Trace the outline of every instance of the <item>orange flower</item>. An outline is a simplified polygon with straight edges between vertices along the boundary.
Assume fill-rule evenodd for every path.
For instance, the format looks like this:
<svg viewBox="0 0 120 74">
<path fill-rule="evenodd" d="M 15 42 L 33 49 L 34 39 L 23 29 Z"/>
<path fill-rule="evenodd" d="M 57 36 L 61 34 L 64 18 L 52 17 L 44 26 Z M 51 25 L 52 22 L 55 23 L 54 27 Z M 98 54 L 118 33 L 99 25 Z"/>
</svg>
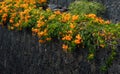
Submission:
<svg viewBox="0 0 120 74">
<path fill-rule="evenodd" d="M 43 3 L 47 2 L 47 0 L 39 0 L 39 3 Z"/>
<path fill-rule="evenodd" d="M 13 19 L 8 20 L 11 22 L 9 23 L 13 23 L 14 22 Z"/>
<path fill-rule="evenodd" d="M 72 18 L 72 22 L 75 22 L 73 21 L 78 20 L 79 15 L 73 15 Z"/>
<path fill-rule="evenodd" d="M 70 28 L 73 28 L 71 29 L 75 28 L 75 25 L 73 23 L 70 23 Z"/>
<path fill-rule="evenodd" d="M 9 11 L 7 7 L 5 7 L 3 8 L 4 12 L 8 12 Z"/>
<path fill-rule="evenodd" d="M 44 16 L 40 16 L 40 20 L 43 20 L 44 18 Z"/>
<path fill-rule="evenodd" d="M 62 40 L 66 40 L 70 41 L 72 38 L 72 36 L 68 35 L 66 35 L 66 36 L 62 38 Z"/>
<path fill-rule="evenodd" d="M 34 33 L 38 33 L 39 30 L 37 29 L 32 28 L 32 32 Z"/>
<path fill-rule="evenodd" d="M 62 47 L 65 52 L 67 52 L 68 48 L 68 45 L 63 44 Z"/>
<path fill-rule="evenodd" d="M 70 31 L 67 31 L 68 34 L 72 34 L 73 33 L 71 29 Z"/>
<path fill-rule="evenodd" d="M 96 18 L 96 15 L 94 14 L 89 14 L 84 16 L 94 19 Z"/>
<path fill-rule="evenodd" d="M 15 13 L 14 12 L 11 16 L 11 18 L 13 18 L 18 14 Z"/>
<path fill-rule="evenodd" d="M 4 18 L 1 19 L 5 22 L 7 19 L 5 16 Z"/>
<path fill-rule="evenodd" d="M 35 0 L 30 0 L 31 5 L 32 4 L 35 4 Z"/>
<path fill-rule="evenodd" d="M 103 19 L 99 17 L 98 20 L 99 23 L 104 24 L 104 20 Z"/>
<path fill-rule="evenodd" d="M 51 20 L 54 19 L 56 15 L 52 14 L 54 15 L 52 15 L 47 19 Z"/>
<path fill-rule="evenodd" d="M 66 13 L 68 14 L 62 14 L 62 22 L 66 22 L 69 21 L 71 16 L 70 13 Z"/>
<path fill-rule="evenodd" d="M 38 22 L 37 27 L 40 28 L 41 26 L 40 22 L 39 24 Z"/>
<path fill-rule="evenodd" d="M 38 24 L 37 25 L 38 29 L 39 28 L 45 24 L 45 22 L 41 21 L 37 21 Z"/>
<path fill-rule="evenodd" d="M 29 15 L 25 17 L 28 19 L 30 19 L 32 17 Z"/>
<path fill-rule="evenodd" d="M 40 37 L 44 35 L 44 32 L 42 31 L 37 33 L 38 37 Z"/>
<path fill-rule="evenodd" d="M 45 43 L 45 40 L 39 40 L 40 43 Z"/>
<path fill-rule="evenodd" d="M 46 38 L 47 41 L 50 41 L 52 39 L 50 38 Z"/>
<path fill-rule="evenodd" d="M 8 16 L 6 13 L 2 15 L 2 20 L 5 21 L 7 20 L 7 16 Z"/>
<path fill-rule="evenodd" d="M 4 11 L 0 10 L 0 14 Z"/>
<path fill-rule="evenodd" d="M 77 39 L 73 41 L 76 43 L 74 44 L 80 44 L 81 42 L 81 41 Z"/>
<path fill-rule="evenodd" d="M 77 34 L 76 39 L 81 40 L 82 39 L 80 35 L 81 34 Z"/>
<path fill-rule="evenodd" d="M 62 13 L 58 10 L 53 12 L 55 13 L 53 14 L 59 15 Z"/>
<path fill-rule="evenodd" d="M 21 24 L 17 23 L 13 26 L 18 27 L 19 27 L 19 25 Z"/>
<path fill-rule="evenodd" d="M 104 24 L 110 24 L 110 21 L 108 20 L 104 22 L 106 23 Z"/>
</svg>

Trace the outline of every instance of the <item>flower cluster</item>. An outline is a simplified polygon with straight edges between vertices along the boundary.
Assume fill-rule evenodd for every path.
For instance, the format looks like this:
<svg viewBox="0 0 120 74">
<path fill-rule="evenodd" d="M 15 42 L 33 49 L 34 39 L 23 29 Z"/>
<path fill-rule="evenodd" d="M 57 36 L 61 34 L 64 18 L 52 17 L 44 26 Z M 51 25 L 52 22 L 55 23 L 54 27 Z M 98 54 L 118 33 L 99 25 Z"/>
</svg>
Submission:
<svg viewBox="0 0 120 74">
<path fill-rule="evenodd" d="M 13 30 L 23 30 L 23 29 L 32 31 L 32 34 L 37 36 L 39 38 L 39 42 L 42 43 L 44 43 L 50 41 L 54 39 L 58 39 L 62 41 L 63 42 L 62 47 L 65 52 L 69 51 L 73 51 L 76 48 L 85 48 L 89 49 L 90 53 L 90 59 L 92 56 L 92 58 L 94 57 L 95 49 L 100 48 L 100 47 L 103 48 L 112 44 L 114 45 L 118 42 L 116 40 L 120 38 L 120 24 L 113 24 L 109 21 L 106 21 L 101 18 L 102 17 L 98 17 L 94 14 L 80 15 L 75 15 L 71 14 L 68 12 L 61 12 L 57 10 L 53 12 L 49 8 L 45 10 L 42 9 L 42 7 L 38 7 L 35 0 L 12 0 L 9 2 L 0 2 L 0 23 L 4 25 L 7 24 L 8 29 Z M 36 2 L 40 3 L 44 3 L 47 1 L 45 0 L 40 0 Z"/>
<path fill-rule="evenodd" d="M 98 17 L 94 14 L 89 14 L 85 16 L 94 20 L 92 21 L 95 22 L 102 24 L 110 24 L 110 21 L 108 20 L 106 21 L 104 20 L 100 17 Z"/>
</svg>

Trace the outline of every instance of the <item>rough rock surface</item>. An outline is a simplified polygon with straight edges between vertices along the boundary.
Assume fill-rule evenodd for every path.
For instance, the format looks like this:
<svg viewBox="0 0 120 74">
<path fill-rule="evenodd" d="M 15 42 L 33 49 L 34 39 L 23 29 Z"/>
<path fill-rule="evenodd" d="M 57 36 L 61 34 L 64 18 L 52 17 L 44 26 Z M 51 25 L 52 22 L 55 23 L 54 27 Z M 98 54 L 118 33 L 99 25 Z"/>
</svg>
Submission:
<svg viewBox="0 0 120 74">
<path fill-rule="evenodd" d="M 106 13 L 105 14 L 106 18 L 110 20 L 115 23 L 120 22 L 120 0 L 94 0 L 97 1 L 103 4 L 106 8 Z"/>
<path fill-rule="evenodd" d="M 87 49 L 79 49 L 76 51 L 72 53 L 66 53 L 62 51 L 61 46 L 61 42 L 60 42 L 56 40 L 52 42 L 45 44 L 40 44 L 38 43 L 38 39 L 27 32 L 9 31 L 7 29 L 3 28 L 0 27 L 0 74 L 120 74 L 120 50 L 116 51 L 118 52 L 118 54 L 112 65 L 110 67 L 107 72 L 104 73 L 100 71 L 100 65 L 104 64 L 104 62 L 107 56 L 109 55 L 110 51 L 108 50 L 98 50 L 96 54 L 96 59 L 90 62 L 86 59 L 88 51 Z M 120 47 L 117 48 L 120 49 Z"/>
</svg>

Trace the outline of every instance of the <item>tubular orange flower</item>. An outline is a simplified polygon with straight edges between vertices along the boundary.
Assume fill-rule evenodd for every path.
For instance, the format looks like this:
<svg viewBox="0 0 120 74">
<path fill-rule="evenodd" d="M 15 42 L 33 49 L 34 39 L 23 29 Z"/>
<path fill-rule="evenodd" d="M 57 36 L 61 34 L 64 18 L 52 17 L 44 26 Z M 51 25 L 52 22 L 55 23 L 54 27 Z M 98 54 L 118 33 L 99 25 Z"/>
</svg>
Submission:
<svg viewBox="0 0 120 74">
<path fill-rule="evenodd" d="M 32 17 L 29 15 L 25 17 L 28 19 L 30 19 Z"/>
<path fill-rule="evenodd" d="M 39 30 L 37 29 L 32 28 L 32 32 L 34 33 L 38 33 Z"/>
<path fill-rule="evenodd" d="M 41 26 L 40 22 L 39 24 L 38 22 L 37 27 L 40 28 Z"/>
<path fill-rule="evenodd" d="M 104 22 L 106 23 L 104 24 L 110 24 L 110 21 L 108 20 Z"/>
<path fill-rule="evenodd" d="M 70 20 L 71 14 L 69 13 L 65 14 L 62 14 L 62 22 L 66 22 Z"/>
<path fill-rule="evenodd" d="M 7 7 L 5 7 L 3 8 L 4 12 L 8 12 L 9 11 Z"/>
<path fill-rule="evenodd" d="M 39 0 L 39 3 L 43 3 L 47 2 L 47 0 Z"/>
<path fill-rule="evenodd" d="M 75 28 L 75 25 L 73 23 L 70 23 L 70 28 L 73 28 L 71 29 Z"/>
<path fill-rule="evenodd" d="M 67 31 L 68 34 L 72 34 L 73 33 L 71 29 L 70 31 Z"/>
<path fill-rule="evenodd" d="M 75 40 L 74 41 L 75 44 L 80 44 L 81 42 L 81 41 L 77 39 Z"/>
<path fill-rule="evenodd" d="M 32 4 L 35 4 L 35 0 L 30 0 L 31 5 Z"/>
<path fill-rule="evenodd" d="M 14 18 L 16 15 L 16 13 L 13 13 L 11 16 L 11 18 Z"/>
<path fill-rule="evenodd" d="M 62 47 L 65 52 L 67 52 L 68 48 L 68 45 L 63 44 Z"/>
<path fill-rule="evenodd" d="M 21 24 L 17 23 L 13 26 L 18 27 L 19 27 L 19 25 Z"/>
<path fill-rule="evenodd" d="M 8 15 L 5 13 L 4 15 L 3 13 L 2 19 L 6 21 L 6 19 Z"/>
<path fill-rule="evenodd" d="M 98 20 L 99 23 L 104 24 L 104 20 L 103 19 L 99 17 Z"/>
<path fill-rule="evenodd" d="M 89 14 L 84 16 L 94 19 L 96 18 L 96 15 L 94 14 Z"/>
<path fill-rule="evenodd" d="M 4 11 L 0 10 L 0 14 Z"/>
<path fill-rule="evenodd" d="M 4 17 L 2 19 L 5 23 L 7 19 L 8 18 Z"/>
<path fill-rule="evenodd" d="M 79 15 L 73 15 L 72 18 L 72 22 L 73 22 L 77 20 L 78 20 Z"/>
<path fill-rule="evenodd" d="M 47 19 L 51 20 L 54 19 L 56 15 L 52 14 L 54 15 L 52 15 Z"/>
<path fill-rule="evenodd" d="M 44 16 L 40 16 L 40 19 L 38 20 L 43 20 L 44 18 Z"/>
<path fill-rule="evenodd" d="M 58 10 L 53 12 L 55 13 L 53 14 L 59 15 L 62 13 Z"/>
<path fill-rule="evenodd" d="M 62 40 L 66 40 L 70 41 L 72 38 L 72 36 L 70 35 L 66 35 L 66 36 L 62 38 Z"/>
<path fill-rule="evenodd" d="M 80 35 L 81 34 L 77 34 L 76 39 L 81 40 L 82 39 Z"/>
<path fill-rule="evenodd" d="M 37 33 L 38 37 L 40 37 L 44 35 L 44 32 L 42 31 Z"/>
<path fill-rule="evenodd" d="M 45 43 L 45 40 L 39 40 L 40 43 Z"/>
<path fill-rule="evenodd" d="M 37 21 L 38 24 L 37 25 L 38 29 L 39 28 L 45 24 L 45 22 L 41 21 Z"/>
<path fill-rule="evenodd" d="M 50 38 L 46 38 L 47 41 L 50 41 L 52 39 Z"/>
</svg>

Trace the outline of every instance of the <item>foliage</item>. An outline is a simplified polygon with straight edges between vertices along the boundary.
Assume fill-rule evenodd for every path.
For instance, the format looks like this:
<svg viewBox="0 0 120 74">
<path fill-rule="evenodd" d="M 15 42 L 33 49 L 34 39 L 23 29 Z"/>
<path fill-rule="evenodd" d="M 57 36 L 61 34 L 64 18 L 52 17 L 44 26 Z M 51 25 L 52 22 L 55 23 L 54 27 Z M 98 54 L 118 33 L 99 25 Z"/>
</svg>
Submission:
<svg viewBox="0 0 120 74">
<path fill-rule="evenodd" d="M 101 4 L 94 1 L 82 0 L 78 0 L 70 4 L 68 8 L 70 9 L 70 13 L 75 14 L 79 14 L 80 15 L 93 13 L 97 15 L 102 15 L 100 14 L 104 13 L 105 9 L 105 7 Z"/>
</svg>

